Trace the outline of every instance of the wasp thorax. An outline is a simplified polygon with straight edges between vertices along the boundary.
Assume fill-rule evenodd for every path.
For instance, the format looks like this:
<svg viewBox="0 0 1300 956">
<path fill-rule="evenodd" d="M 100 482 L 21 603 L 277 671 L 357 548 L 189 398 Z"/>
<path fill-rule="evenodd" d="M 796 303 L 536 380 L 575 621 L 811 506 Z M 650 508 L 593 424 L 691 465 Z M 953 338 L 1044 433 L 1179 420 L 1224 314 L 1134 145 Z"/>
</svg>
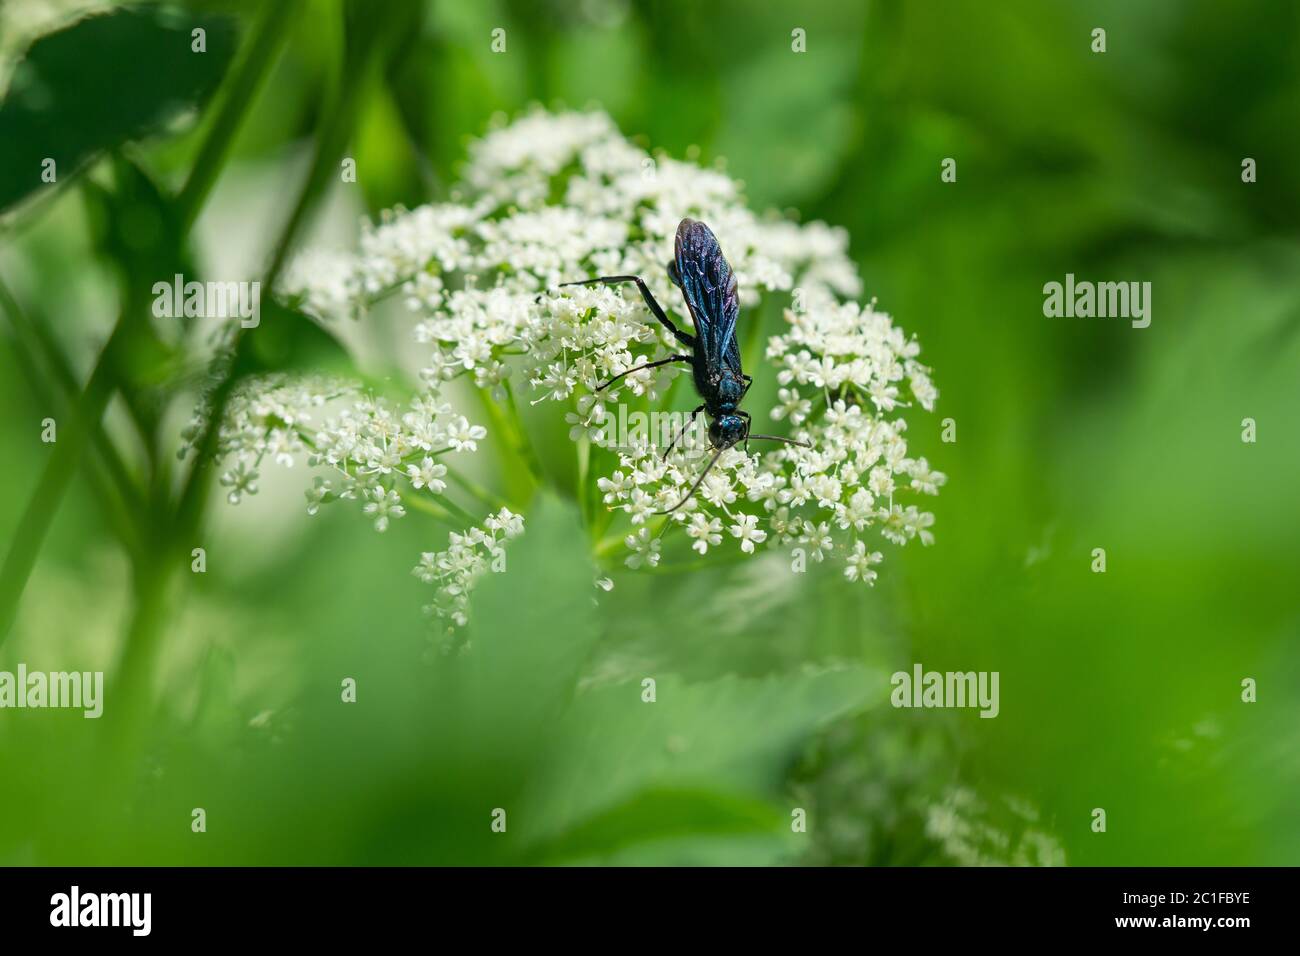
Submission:
<svg viewBox="0 0 1300 956">
<path fill-rule="evenodd" d="M 720 376 L 716 387 L 716 393 L 713 397 L 715 402 L 719 405 L 734 407 L 739 404 L 744 395 L 745 390 L 743 384 L 739 378 L 727 371 Z"/>
</svg>

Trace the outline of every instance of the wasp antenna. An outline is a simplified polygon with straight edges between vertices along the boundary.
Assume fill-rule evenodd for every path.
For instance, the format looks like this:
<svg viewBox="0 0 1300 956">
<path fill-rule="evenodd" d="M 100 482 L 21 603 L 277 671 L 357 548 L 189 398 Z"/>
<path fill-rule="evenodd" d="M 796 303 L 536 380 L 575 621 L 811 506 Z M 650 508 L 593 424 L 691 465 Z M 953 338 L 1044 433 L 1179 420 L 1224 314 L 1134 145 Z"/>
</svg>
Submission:
<svg viewBox="0 0 1300 956">
<path fill-rule="evenodd" d="M 676 505 L 670 509 L 655 513 L 658 515 L 669 515 L 675 512 L 685 505 L 692 497 L 721 455 L 723 449 L 718 449 L 701 474 L 696 480 L 689 490 L 687 495 Z"/>
<path fill-rule="evenodd" d="M 757 440 L 770 440 L 812 449 L 812 444 L 803 441 L 777 436 L 758 434 L 752 434 L 747 436 L 748 439 Z"/>
</svg>

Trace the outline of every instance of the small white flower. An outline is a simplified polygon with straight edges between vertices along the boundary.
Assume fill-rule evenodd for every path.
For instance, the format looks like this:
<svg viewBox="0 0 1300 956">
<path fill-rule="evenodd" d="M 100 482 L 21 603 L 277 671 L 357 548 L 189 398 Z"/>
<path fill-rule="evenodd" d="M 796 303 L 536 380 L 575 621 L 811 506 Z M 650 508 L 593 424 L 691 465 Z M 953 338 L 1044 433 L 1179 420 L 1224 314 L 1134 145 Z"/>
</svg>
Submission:
<svg viewBox="0 0 1300 956">
<path fill-rule="evenodd" d="M 625 560 L 626 566 L 632 569 L 657 566 L 660 559 L 660 542 L 658 538 L 651 538 L 649 530 L 643 526 L 638 529 L 637 533 L 628 535 L 625 542 L 632 553 Z"/>
<path fill-rule="evenodd" d="M 778 420 L 788 417 L 792 423 L 798 425 L 806 419 L 811 409 L 812 404 L 810 400 L 802 396 L 796 389 L 782 388 L 778 392 L 778 399 L 779 403 L 772 411 L 772 417 Z"/>
<path fill-rule="evenodd" d="M 457 451 L 477 451 L 477 441 L 484 439 L 487 433 L 484 427 L 470 424 L 465 417 L 459 416 L 451 421 L 447 428 L 447 441 L 451 448 Z"/>
<path fill-rule="evenodd" d="M 305 490 L 305 496 L 308 503 L 307 512 L 309 516 L 315 515 L 318 511 L 320 504 L 327 500 L 331 494 L 330 485 L 326 480 L 318 476 L 314 480 L 312 488 Z"/>
<path fill-rule="evenodd" d="M 722 540 L 721 532 L 722 528 L 721 520 L 700 513 L 692 514 L 689 522 L 686 526 L 686 533 L 695 540 L 691 548 L 701 554 L 706 554 L 710 546 L 718 546 Z"/>
<path fill-rule="evenodd" d="M 524 529 L 524 520 L 522 516 L 515 514 L 506 508 L 502 508 L 497 514 L 491 515 L 485 520 L 484 525 L 487 529 L 504 534 L 506 539 L 512 539 L 522 534 Z"/>
<path fill-rule="evenodd" d="M 446 489 L 446 484 L 440 479 L 447 474 L 447 467 L 438 463 L 433 458 L 426 456 L 422 460 L 419 466 L 412 464 L 407 467 L 407 474 L 416 489 L 426 488 L 433 493 L 440 493 Z"/>
<path fill-rule="evenodd" d="M 737 522 L 729 528 L 731 534 L 740 541 L 741 550 L 747 553 L 753 553 L 756 545 L 766 540 L 767 532 L 757 528 L 758 516 L 747 514 L 742 514 L 737 517 Z"/>
<path fill-rule="evenodd" d="M 383 532 L 387 530 L 390 518 L 399 518 L 405 515 L 405 509 L 400 505 L 401 498 L 395 490 L 387 490 L 380 486 L 376 486 L 371 493 L 371 500 L 364 506 L 363 511 L 366 515 L 373 517 L 376 531 Z"/>
<path fill-rule="evenodd" d="M 825 554 L 834 550 L 834 540 L 827 522 L 816 524 L 810 521 L 805 521 L 805 533 L 801 538 L 802 542 L 810 548 L 810 556 L 818 563 L 824 560 Z"/>
<path fill-rule="evenodd" d="M 931 469 L 926 458 L 922 457 L 912 462 L 905 462 L 905 471 L 912 477 L 911 486 L 917 490 L 930 495 L 937 495 L 940 487 L 946 482 L 947 476 L 943 473 Z"/>
<path fill-rule="evenodd" d="M 258 472 L 242 460 L 234 468 L 224 473 L 220 478 L 220 483 L 230 489 L 226 497 L 231 505 L 238 504 L 244 494 L 256 494 L 257 488 Z"/>
<path fill-rule="evenodd" d="M 883 555 L 879 552 L 868 552 L 865 543 L 860 539 L 854 542 L 853 549 L 846 559 L 844 574 L 849 581 L 861 581 L 872 586 L 879 574 L 871 567 L 883 561 Z"/>
</svg>

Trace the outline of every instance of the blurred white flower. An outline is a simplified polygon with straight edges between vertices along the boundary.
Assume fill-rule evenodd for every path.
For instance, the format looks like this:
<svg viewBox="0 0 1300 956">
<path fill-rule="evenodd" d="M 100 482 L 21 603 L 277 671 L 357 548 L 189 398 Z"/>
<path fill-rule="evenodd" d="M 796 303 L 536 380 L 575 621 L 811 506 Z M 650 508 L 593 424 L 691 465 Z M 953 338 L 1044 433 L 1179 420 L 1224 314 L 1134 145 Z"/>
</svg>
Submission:
<svg viewBox="0 0 1300 956">
<path fill-rule="evenodd" d="M 844 575 L 849 581 L 860 581 L 873 585 L 878 576 L 871 566 L 880 563 L 883 559 L 883 555 L 879 552 L 868 552 L 865 543 L 861 540 L 854 542 L 854 548 L 846 560 Z"/>
<path fill-rule="evenodd" d="M 388 528 L 390 518 L 404 517 L 405 511 L 400 502 L 400 496 L 395 491 L 381 487 L 376 487 L 370 490 L 368 503 L 363 508 L 365 514 L 374 518 L 374 524 L 377 531 L 382 532 Z"/>
<path fill-rule="evenodd" d="M 957 786 L 949 789 L 940 801 L 930 804 L 926 810 L 925 833 L 951 861 L 962 866 L 1062 866 L 1066 863 L 1065 850 L 1054 837 L 1033 824 L 1037 819 L 1037 811 L 1023 799 L 1009 795 L 1003 798 L 1012 815 L 997 812 L 969 788 Z"/>
<path fill-rule="evenodd" d="M 469 528 L 463 534 L 451 533 L 448 550 L 441 552 L 424 552 L 413 571 L 414 575 L 427 584 L 437 585 L 435 601 L 424 609 L 427 613 L 453 626 L 463 626 L 467 623 L 469 598 L 477 580 L 486 572 L 505 570 L 504 543 L 522 534 L 524 529 L 524 519 L 505 508 L 487 517 L 482 528 Z"/>
<path fill-rule="evenodd" d="M 217 436 L 217 459 L 230 464 L 220 477 L 232 505 L 257 491 L 258 470 L 267 459 L 287 468 L 299 459 L 327 474 L 316 474 L 305 494 L 308 514 L 316 514 L 321 505 L 342 499 L 358 500 L 378 531 L 386 530 L 391 519 L 405 515 L 400 487 L 409 484 L 409 494 L 441 495 L 446 489 L 447 468 L 432 456 L 473 450 L 486 431 L 451 413 L 451 406 L 438 402 L 434 393 L 422 393 L 400 415 L 382 400 L 369 395 L 352 383 L 321 376 L 293 376 L 278 373 L 245 380 L 233 391 Z M 204 421 L 202 408 L 184 434 L 183 454 L 190 452 Z M 325 418 L 330 409 L 341 406 L 336 414 Z"/>
<path fill-rule="evenodd" d="M 625 559 L 625 565 L 633 570 L 643 566 L 648 567 L 655 567 L 659 562 L 660 541 L 651 537 L 647 528 L 640 527 L 637 532 L 626 537 L 626 544 L 632 553 Z"/>
</svg>

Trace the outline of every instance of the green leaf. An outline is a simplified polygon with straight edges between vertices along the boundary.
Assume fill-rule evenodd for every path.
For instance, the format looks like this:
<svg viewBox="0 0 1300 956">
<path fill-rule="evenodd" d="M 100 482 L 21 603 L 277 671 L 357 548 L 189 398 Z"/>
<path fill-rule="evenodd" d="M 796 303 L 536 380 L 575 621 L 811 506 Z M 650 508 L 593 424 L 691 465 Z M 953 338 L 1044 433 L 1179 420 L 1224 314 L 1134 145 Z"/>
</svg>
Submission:
<svg viewBox="0 0 1300 956">
<path fill-rule="evenodd" d="M 238 733 L 242 728 L 241 714 L 237 705 L 236 688 L 237 663 L 234 655 L 228 647 L 213 643 L 208 648 L 198 674 L 198 692 L 193 721 L 194 732 L 201 734 L 212 746 L 221 746 L 232 733 Z"/>
<path fill-rule="evenodd" d="M 191 264 L 185 248 L 184 229 L 169 198 L 149 173 L 130 157 L 115 153 L 107 165 L 113 171 L 111 189 L 88 177 L 83 190 L 95 248 L 103 256 L 118 265 L 126 282 L 131 285 L 144 279 L 169 278 L 173 272 L 190 272 Z"/>
<path fill-rule="evenodd" d="M 601 687 L 579 696 L 555 730 L 558 743 L 530 785 L 527 802 L 530 809 L 526 832 L 527 838 L 549 843 L 567 829 L 581 836 L 587 821 L 635 798 L 640 791 L 669 789 L 764 794 L 774 792 L 802 740 L 825 722 L 870 703 L 884 701 L 887 684 L 882 674 L 854 666 L 753 679 L 730 677 L 690 685 L 674 677 L 657 678 L 655 702 L 642 702 L 640 683 L 624 683 Z"/>
<path fill-rule="evenodd" d="M 170 9 L 122 9 L 86 19 L 36 40 L 16 68 L 0 112 L 0 213 L 49 184 L 42 179 L 44 160 L 53 159 L 58 182 L 64 181 L 100 153 L 159 130 L 187 110 L 201 106 L 216 88 L 235 51 L 235 26 L 230 18 L 197 15 Z M 206 52 L 192 51 L 192 30 L 204 29 Z"/>
<path fill-rule="evenodd" d="M 245 331 L 248 345 L 242 352 L 236 374 L 241 376 L 276 371 L 292 371 L 329 373 L 356 378 L 360 377 L 348 349 L 326 324 L 275 299 L 263 288 L 258 323 Z"/>
<path fill-rule="evenodd" d="M 573 696 L 579 673 L 597 639 L 594 575 L 576 510 L 550 495 L 543 495 L 527 517 L 524 534 L 505 545 L 505 571 L 481 577 L 472 601 L 469 631 L 471 646 L 466 658 L 466 702 L 479 747 L 518 759 L 521 753 L 533 756 L 544 736 L 553 734 L 560 715 Z"/>
<path fill-rule="evenodd" d="M 560 845 L 539 851 L 538 857 L 547 862 L 593 856 L 602 857 L 638 844 L 689 838 L 770 835 L 780 830 L 788 819 L 767 803 L 751 798 L 705 790 L 681 790 L 663 789 L 643 791 L 624 803 L 581 824 L 563 837 Z"/>
</svg>

